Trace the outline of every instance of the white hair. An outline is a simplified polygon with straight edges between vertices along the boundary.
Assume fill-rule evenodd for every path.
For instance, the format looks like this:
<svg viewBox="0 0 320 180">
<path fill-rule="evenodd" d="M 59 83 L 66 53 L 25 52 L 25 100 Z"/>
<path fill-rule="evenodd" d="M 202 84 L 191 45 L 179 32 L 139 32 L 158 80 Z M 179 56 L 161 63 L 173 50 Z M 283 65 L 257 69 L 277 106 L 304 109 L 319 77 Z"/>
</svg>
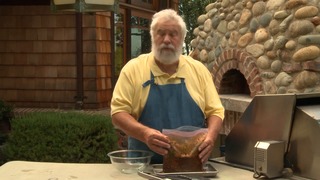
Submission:
<svg viewBox="0 0 320 180">
<path fill-rule="evenodd" d="M 177 21 L 177 22 L 181 29 L 182 40 L 182 44 L 186 36 L 187 31 L 186 29 L 186 25 L 183 19 L 175 10 L 171 9 L 164 9 L 166 10 L 162 10 L 154 14 L 152 20 L 150 27 L 150 33 L 152 41 L 153 41 L 153 34 L 157 24 L 158 23 L 160 19 L 172 20 Z"/>
</svg>

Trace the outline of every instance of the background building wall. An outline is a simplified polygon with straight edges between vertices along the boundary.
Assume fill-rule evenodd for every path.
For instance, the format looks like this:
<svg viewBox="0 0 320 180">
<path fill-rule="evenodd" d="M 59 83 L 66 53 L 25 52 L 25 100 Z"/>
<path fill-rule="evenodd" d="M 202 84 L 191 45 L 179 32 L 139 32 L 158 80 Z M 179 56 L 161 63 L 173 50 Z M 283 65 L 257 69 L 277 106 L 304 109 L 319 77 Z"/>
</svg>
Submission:
<svg viewBox="0 0 320 180">
<path fill-rule="evenodd" d="M 39 107 L 62 108 L 74 108 L 77 91 L 76 52 L 76 21 L 74 13 L 52 13 L 49 6 L 0 6 L 0 98 L 13 104 L 20 107 Z M 98 108 L 108 106 L 110 102 L 112 90 L 111 77 L 111 25 L 110 17 L 111 13 L 101 13 L 94 15 L 83 14 L 83 76 L 84 108 Z"/>
</svg>

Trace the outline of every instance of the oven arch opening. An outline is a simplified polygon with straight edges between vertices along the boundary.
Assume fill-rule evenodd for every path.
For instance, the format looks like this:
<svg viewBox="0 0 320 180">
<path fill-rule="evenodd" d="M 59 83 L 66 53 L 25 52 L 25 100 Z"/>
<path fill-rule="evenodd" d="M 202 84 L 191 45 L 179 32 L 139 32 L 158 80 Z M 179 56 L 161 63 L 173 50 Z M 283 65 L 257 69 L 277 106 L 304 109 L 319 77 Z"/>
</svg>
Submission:
<svg viewBox="0 0 320 180">
<path fill-rule="evenodd" d="M 250 89 L 248 84 L 247 81 L 242 73 L 238 70 L 234 69 L 230 69 L 224 74 L 220 83 L 220 87 L 219 92 L 221 94 L 239 94 L 250 95 Z"/>
</svg>

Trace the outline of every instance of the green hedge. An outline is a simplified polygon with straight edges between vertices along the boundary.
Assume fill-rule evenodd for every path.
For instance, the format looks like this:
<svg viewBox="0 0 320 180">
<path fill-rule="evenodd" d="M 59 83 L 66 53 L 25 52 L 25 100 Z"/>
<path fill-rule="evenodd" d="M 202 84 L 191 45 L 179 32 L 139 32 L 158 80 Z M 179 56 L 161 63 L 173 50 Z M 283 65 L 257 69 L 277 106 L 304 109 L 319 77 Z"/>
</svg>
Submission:
<svg viewBox="0 0 320 180">
<path fill-rule="evenodd" d="M 8 137 L 8 133 L 9 133 L 11 128 L 10 126 L 10 122 L 14 116 L 13 107 L 14 106 L 10 105 L 4 101 L 0 99 L 0 146 L 6 141 Z"/>
<path fill-rule="evenodd" d="M 21 160 L 45 162 L 57 162 L 80 163 L 109 163 L 110 161 L 107 153 L 117 148 L 117 137 L 111 121 L 110 117 L 99 115 L 89 115 L 81 113 L 71 112 L 39 112 L 37 113 L 31 113 L 22 117 L 13 119 L 11 123 L 12 129 L 8 139 L 4 146 L 2 147 L 2 151 L 5 161 L 17 160 Z"/>
</svg>

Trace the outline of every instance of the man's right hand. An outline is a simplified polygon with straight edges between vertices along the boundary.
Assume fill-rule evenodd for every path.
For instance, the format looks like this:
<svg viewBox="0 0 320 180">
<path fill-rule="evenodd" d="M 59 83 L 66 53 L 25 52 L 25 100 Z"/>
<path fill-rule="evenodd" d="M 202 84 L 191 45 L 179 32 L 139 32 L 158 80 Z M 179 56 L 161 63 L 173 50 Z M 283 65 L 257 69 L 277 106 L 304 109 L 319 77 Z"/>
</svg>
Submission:
<svg viewBox="0 0 320 180">
<path fill-rule="evenodd" d="M 166 136 L 159 131 L 155 129 L 146 126 L 142 124 L 133 118 L 129 113 L 125 112 L 120 112 L 118 113 L 117 113 L 112 116 L 112 120 L 113 124 L 129 136 L 130 136 L 139 140 L 143 142 L 153 151 L 161 155 L 164 155 L 168 153 L 168 149 L 170 148 L 170 142 L 167 136 Z"/>
<path fill-rule="evenodd" d="M 144 132 L 144 141 L 147 146 L 153 151 L 161 155 L 166 155 L 168 152 L 169 147 L 170 149 L 170 142 L 167 136 L 166 136 L 159 131 L 151 128 L 147 128 Z"/>
</svg>

